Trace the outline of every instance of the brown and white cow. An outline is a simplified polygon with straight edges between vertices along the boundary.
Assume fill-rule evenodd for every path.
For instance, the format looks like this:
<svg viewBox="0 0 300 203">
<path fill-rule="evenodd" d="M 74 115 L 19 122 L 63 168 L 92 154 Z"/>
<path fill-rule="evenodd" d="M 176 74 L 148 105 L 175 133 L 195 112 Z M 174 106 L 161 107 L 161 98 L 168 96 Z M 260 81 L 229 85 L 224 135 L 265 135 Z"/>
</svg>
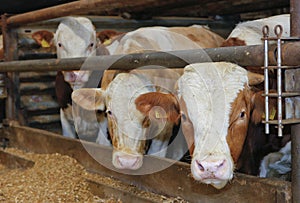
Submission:
<svg viewBox="0 0 300 203">
<path fill-rule="evenodd" d="M 210 184 L 219 189 L 224 187 L 228 181 L 232 179 L 235 166 L 241 152 L 246 135 L 249 119 L 250 112 L 253 107 L 252 102 L 255 96 L 248 85 L 263 82 L 263 76 L 250 73 L 241 67 L 235 64 L 223 62 L 212 63 L 205 63 L 191 64 L 184 68 L 184 72 L 178 81 L 178 95 L 181 113 L 181 125 L 192 155 L 191 170 L 193 177 L 203 183 Z M 152 100 L 158 99 L 155 93 L 151 93 Z M 175 105 L 170 103 L 167 105 Z"/>
<path fill-rule="evenodd" d="M 201 182 L 212 185 L 217 188 L 223 188 L 232 177 L 235 166 L 241 152 L 246 135 L 251 107 L 251 103 L 253 95 L 249 86 L 249 80 L 247 71 L 235 64 L 222 62 L 216 63 L 201 63 L 188 65 L 185 69 L 183 76 L 179 79 L 178 84 L 179 97 L 181 109 L 181 117 L 183 132 L 188 140 L 194 140 L 194 149 L 192 149 L 192 153 L 191 170 L 193 177 Z M 258 82 L 262 82 L 262 77 L 258 77 Z"/>
<path fill-rule="evenodd" d="M 247 136 L 243 150 L 237 165 L 237 170 L 240 172 L 252 175 L 258 175 L 260 163 L 263 157 L 270 152 L 278 151 L 286 142 L 286 136 L 278 138 L 277 133 L 264 134 L 264 124 L 261 123 L 262 119 L 261 115 L 264 111 L 265 106 L 264 101 L 264 97 L 258 95 L 254 103 L 256 111 L 251 112 L 251 116 Z M 290 14 L 284 14 L 240 23 L 235 27 L 222 45 L 223 46 L 233 46 L 256 45 L 261 45 L 264 43 L 261 39 L 263 35 L 262 30 L 266 24 L 269 28 L 269 37 L 275 37 L 274 28 L 277 25 L 281 25 L 283 29 L 282 36 L 285 37 L 290 37 Z M 276 89 L 276 70 L 274 71 L 269 71 L 269 89 Z M 273 98 L 269 98 L 269 105 L 270 111 L 276 109 L 276 98 L 274 103 Z M 263 69 L 255 67 L 244 67 L 248 70 L 254 71 L 263 74 Z M 263 83 L 259 86 L 257 86 L 258 90 L 263 90 Z M 273 126 L 269 126 L 272 132 Z"/>
<path fill-rule="evenodd" d="M 143 156 L 147 150 L 148 154 L 159 156 L 165 156 L 166 152 L 166 147 L 172 134 L 173 125 L 178 124 L 179 118 L 179 106 L 174 95 L 165 93 L 157 90 L 153 81 L 157 79 L 157 73 L 161 70 L 154 70 L 153 74 L 149 74 L 149 70 L 135 70 L 128 73 L 121 73 L 116 76 L 106 89 L 96 88 L 87 89 L 87 88 L 78 89 L 72 93 L 72 97 L 73 101 L 88 110 L 102 110 L 106 109 L 108 121 L 108 127 L 114 149 L 112 161 L 115 167 L 121 169 L 128 169 L 135 170 L 141 168 L 143 161 Z M 164 86 L 162 82 L 158 87 L 168 90 L 168 87 Z M 147 139 L 152 142 L 148 150 L 147 149 Z M 156 93 L 155 100 L 150 93 Z M 175 72 L 175 77 L 180 78 Z M 176 80 L 176 78 L 173 82 L 173 87 Z"/>
</svg>

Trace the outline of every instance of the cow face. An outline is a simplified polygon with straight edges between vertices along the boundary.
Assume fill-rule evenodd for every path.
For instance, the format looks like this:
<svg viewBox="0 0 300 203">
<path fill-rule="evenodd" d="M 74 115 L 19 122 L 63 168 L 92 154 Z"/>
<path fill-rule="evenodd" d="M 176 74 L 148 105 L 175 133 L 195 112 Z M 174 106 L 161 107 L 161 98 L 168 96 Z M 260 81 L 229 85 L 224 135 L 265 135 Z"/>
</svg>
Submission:
<svg viewBox="0 0 300 203">
<path fill-rule="evenodd" d="M 66 17 L 59 25 L 55 33 L 50 32 L 45 30 L 33 33 L 32 37 L 37 43 L 43 47 L 48 47 L 55 46 L 57 51 L 57 58 L 71 58 L 82 57 L 95 56 L 96 54 L 97 42 L 95 29 L 92 23 L 89 19 L 82 17 Z M 88 80 L 90 73 L 89 71 L 62 71 L 64 76 L 65 81 L 69 83 L 73 89 L 77 89 L 83 87 Z"/>
<path fill-rule="evenodd" d="M 207 184 L 210 184 L 219 189 L 225 186 L 228 181 L 232 179 L 235 164 L 240 154 L 246 135 L 251 105 L 251 92 L 248 86 L 248 82 L 247 71 L 234 64 L 222 62 L 218 63 L 209 63 L 193 64 L 186 67 L 183 75 L 178 82 L 179 93 L 180 95 L 181 116 L 183 132 L 186 137 L 188 143 L 194 142 L 194 149 L 192 149 L 192 157 L 191 168 L 192 174 L 195 179 Z"/>
<path fill-rule="evenodd" d="M 57 51 L 57 58 L 72 58 L 81 57 L 96 56 L 97 41 L 95 28 L 89 19 L 82 17 L 67 17 L 60 23 L 57 29 L 55 34 L 46 30 L 38 31 L 32 34 L 32 38 L 41 46 L 45 48 L 55 46 Z M 73 89 L 77 89 L 82 87 L 87 81 L 89 77 L 90 71 L 63 71 L 65 81 L 69 83 Z"/>
<path fill-rule="evenodd" d="M 96 36 L 96 32 L 94 27 L 90 20 L 82 17 L 74 18 L 69 17 L 62 21 L 59 25 L 54 36 L 54 40 L 57 51 L 57 58 L 72 58 L 81 57 L 96 56 L 96 43 L 97 45 Z M 69 83 L 73 89 L 77 89 L 83 87 L 88 80 L 90 73 L 89 71 L 63 71 L 65 81 Z"/>
<path fill-rule="evenodd" d="M 139 95 L 149 92 L 155 91 L 155 87 L 143 78 L 139 78 L 137 75 L 125 73 L 121 73 L 110 83 L 106 90 L 98 89 L 90 89 L 84 88 L 77 90 L 72 93 L 72 100 L 84 108 L 90 110 L 100 109 L 104 110 L 104 105 L 106 108 L 108 123 L 108 128 L 111 138 L 113 146 L 113 164 L 116 168 L 123 169 L 128 169 L 135 170 L 141 167 L 143 160 L 143 154 L 145 153 L 147 130 L 148 125 L 144 115 L 140 111 L 136 109 L 135 100 Z"/>
</svg>

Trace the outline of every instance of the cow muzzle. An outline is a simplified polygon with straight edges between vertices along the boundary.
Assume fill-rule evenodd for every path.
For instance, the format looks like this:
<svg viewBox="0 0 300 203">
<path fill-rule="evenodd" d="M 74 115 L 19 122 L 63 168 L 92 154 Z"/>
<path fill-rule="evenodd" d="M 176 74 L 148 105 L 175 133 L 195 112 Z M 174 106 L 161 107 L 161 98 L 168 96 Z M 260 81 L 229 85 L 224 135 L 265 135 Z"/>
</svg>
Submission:
<svg viewBox="0 0 300 203">
<path fill-rule="evenodd" d="M 223 188 L 227 183 L 228 181 L 232 179 L 233 175 L 233 170 L 232 161 L 228 159 L 224 156 L 216 156 L 218 157 L 211 156 L 206 157 L 208 158 L 202 159 L 194 157 L 191 164 L 191 171 L 194 178 L 194 179 L 206 184 L 210 184 L 216 188 L 219 189 Z"/>
<path fill-rule="evenodd" d="M 78 89 L 83 87 L 86 82 L 87 82 L 89 78 L 89 74 L 91 74 L 87 71 L 63 71 L 64 78 L 66 82 L 67 82 L 71 85 L 73 89 Z"/>
<path fill-rule="evenodd" d="M 143 156 L 141 155 L 134 155 L 118 151 L 117 151 L 113 153 L 113 163 L 114 167 L 118 168 L 119 169 L 125 169 L 136 170 L 140 168 L 142 166 L 143 162 Z"/>
</svg>

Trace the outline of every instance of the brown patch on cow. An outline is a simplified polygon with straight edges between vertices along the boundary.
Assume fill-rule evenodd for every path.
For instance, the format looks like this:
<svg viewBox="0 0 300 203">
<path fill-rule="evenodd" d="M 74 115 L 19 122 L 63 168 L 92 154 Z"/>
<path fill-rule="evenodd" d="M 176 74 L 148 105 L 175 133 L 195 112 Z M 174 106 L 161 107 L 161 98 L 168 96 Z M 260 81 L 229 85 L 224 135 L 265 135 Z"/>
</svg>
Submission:
<svg viewBox="0 0 300 203">
<path fill-rule="evenodd" d="M 240 39 L 236 37 L 232 37 L 227 39 L 222 43 L 221 47 L 237 46 L 244 46 L 246 45 L 245 41 Z"/>
<path fill-rule="evenodd" d="M 213 48 L 218 47 L 224 42 L 224 38 L 223 38 L 219 35 L 211 31 L 207 28 L 203 26 L 204 27 L 193 26 L 189 26 L 191 27 L 173 27 L 169 28 L 170 31 L 175 32 L 182 35 L 187 37 L 196 43 L 202 48 Z"/>
<path fill-rule="evenodd" d="M 105 41 L 110 40 L 111 40 L 112 43 L 114 40 L 115 39 L 119 36 L 123 36 L 125 34 L 124 32 L 120 32 L 113 30 L 104 30 L 100 32 L 97 32 L 96 37 L 97 35 L 97 37 L 100 41 L 103 44 Z"/>
<path fill-rule="evenodd" d="M 252 123 L 257 124 L 261 122 L 263 118 L 263 115 L 265 111 L 265 97 L 261 95 L 265 92 L 261 91 L 259 91 L 252 96 L 252 109 L 253 109 L 251 117 L 251 122 L 254 122 Z M 277 109 L 277 102 L 276 98 L 269 98 L 269 112 L 273 111 L 271 110 L 273 109 Z M 276 92 L 276 90 L 271 90 L 268 92 L 272 93 Z"/>
<path fill-rule="evenodd" d="M 131 71 L 129 70 L 105 70 L 103 74 L 103 76 L 100 83 L 101 83 L 100 86 L 102 90 L 106 90 L 108 86 L 119 73 L 127 73 Z"/>
<path fill-rule="evenodd" d="M 42 46 L 42 41 L 44 40 L 51 46 L 53 45 L 52 41 L 54 37 L 54 34 L 53 33 L 46 30 L 42 30 L 40 31 L 34 32 L 32 35 L 32 37 L 37 43 L 38 44 L 41 46 Z"/>
<path fill-rule="evenodd" d="M 135 101 L 136 107 L 141 113 L 149 117 L 149 113 L 152 108 L 158 106 L 162 108 L 166 113 L 167 117 L 166 119 L 170 122 L 174 123 L 177 125 L 179 122 L 180 114 L 179 105 L 174 95 L 157 92 L 152 92 L 144 94 L 143 94 L 138 97 Z"/>
<path fill-rule="evenodd" d="M 228 132 L 227 137 L 226 137 L 228 145 L 230 149 L 231 155 L 235 164 L 237 161 L 242 151 L 244 143 L 246 138 L 248 125 L 250 116 L 251 106 L 251 99 L 252 93 L 249 87 L 245 86 L 244 90 L 240 91 L 237 97 L 233 103 L 231 104 L 232 108 L 231 107 L 232 111 L 230 117 Z"/>
</svg>

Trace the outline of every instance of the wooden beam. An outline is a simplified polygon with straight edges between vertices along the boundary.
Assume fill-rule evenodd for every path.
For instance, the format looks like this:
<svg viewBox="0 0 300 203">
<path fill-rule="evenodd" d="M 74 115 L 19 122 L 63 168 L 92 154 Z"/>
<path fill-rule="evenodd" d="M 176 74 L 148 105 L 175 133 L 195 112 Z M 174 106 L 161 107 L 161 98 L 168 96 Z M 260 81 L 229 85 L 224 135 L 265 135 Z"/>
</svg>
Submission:
<svg viewBox="0 0 300 203">
<path fill-rule="evenodd" d="M 269 10 L 271 9 L 289 7 L 289 1 L 283 0 L 267 1 L 269 0 L 251 0 L 253 1 L 245 0 L 222 1 L 214 0 L 212 1 L 206 0 L 200 3 L 185 7 L 180 7 L 172 9 L 166 8 L 162 8 L 162 10 L 156 10 L 152 12 L 157 13 L 163 13 L 167 16 L 174 15 L 184 15 L 189 12 L 193 13 L 198 16 L 205 16 L 226 15 L 231 15 L 252 12 Z M 151 12 L 151 11 L 146 9 L 146 12 Z"/>
</svg>

